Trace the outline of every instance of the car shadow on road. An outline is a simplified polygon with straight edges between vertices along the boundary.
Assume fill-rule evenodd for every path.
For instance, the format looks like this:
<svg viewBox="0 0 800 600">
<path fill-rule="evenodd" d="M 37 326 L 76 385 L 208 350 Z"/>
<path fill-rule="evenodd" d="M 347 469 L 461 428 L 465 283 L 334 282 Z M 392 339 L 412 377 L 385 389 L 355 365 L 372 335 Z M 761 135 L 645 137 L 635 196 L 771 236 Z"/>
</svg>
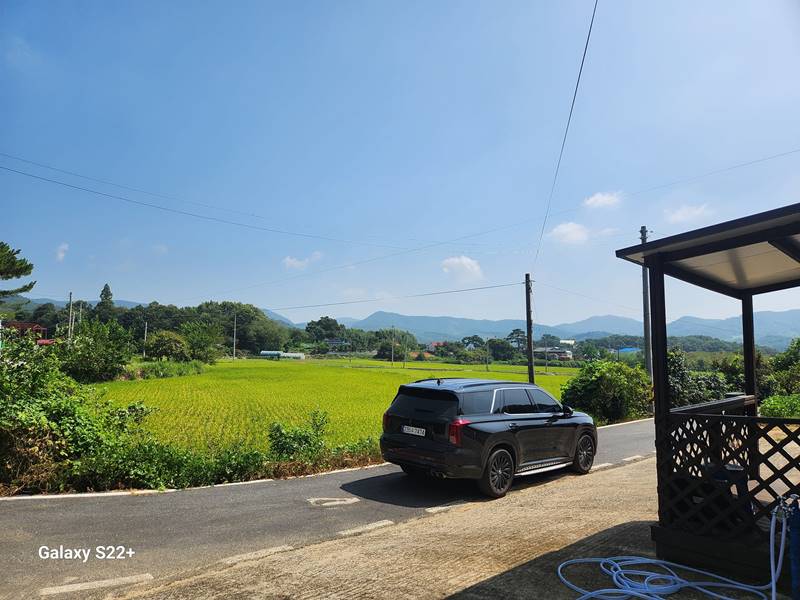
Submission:
<svg viewBox="0 0 800 600">
<path fill-rule="evenodd" d="M 355 480 L 341 485 L 342 490 L 357 497 L 382 503 L 412 508 L 428 508 L 449 503 L 483 501 L 491 500 L 479 492 L 473 480 L 439 479 L 428 477 L 413 477 L 401 472 L 396 472 Z M 537 486 L 564 476 L 570 476 L 569 472 L 552 472 L 517 478 L 512 485 L 511 492 Z"/>
<path fill-rule="evenodd" d="M 650 526 L 654 523 L 646 521 L 635 521 L 615 526 L 591 535 L 561 549 L 545 554 L 502 573 L 475 584 L 450 596 L 449 600 L 485 600 L 501 598 L 512 600 L 528 600 L 532 598 L 573 599 L 580 595 L 564 585 L 558 578 L 557 569 L 562 562 L 575 558 L 613 556 L 621 555 L 655 557 L 654 546 L 650 539 Z M 614 586 L 609 577 L 603 574 L 597 564 L 570 566 L 564 573 L 572 583 L 586 590 L 595 590 Z"/>
</svg>

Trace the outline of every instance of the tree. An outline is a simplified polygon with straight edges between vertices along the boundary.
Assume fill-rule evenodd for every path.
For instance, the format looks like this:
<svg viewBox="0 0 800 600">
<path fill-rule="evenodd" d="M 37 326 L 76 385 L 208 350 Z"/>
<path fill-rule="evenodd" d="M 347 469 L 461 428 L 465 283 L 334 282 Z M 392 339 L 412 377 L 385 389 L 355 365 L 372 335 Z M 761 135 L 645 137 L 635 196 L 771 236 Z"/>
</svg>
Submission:
<svg viewBox="0 0 800 600">
<path fill-rule="evenodd" d="M 58 352 L 62 362 L 62 370 L 79 382 L 86 383 L 111 380 L 120 375 L 131 356 L 130 338 L 127 331 L 115 322 L 103 323 L 96 319 L 84 319 L 76 328 L 71 344 L 59 341 Z"/>
<path fill-rule="evenodd" d="M 48 329 L 48 334 L 53 338 L 55 334 L 55 328 L 59 321 L 60 313 L 59 309 L 53 303 L 45 303 L 37 306 L 30 315 L 30 320 Z"/>
<path fill-rule="evenodd" d="M 105 323 L 114 319 L 115 315 L 115 309 L 113 301 L 113 295 L 110 287 L 108 283 L 106 283 L 100 293 L 100 299 L 95 307 L 94 312 L 95 316 L 102 322 Z"/>
<path fill-rule="evenodd" d="M 314 341 L 319 342 L 328 339 L 338 338 L 343 336 L 345 332 L 345 326 L 340 324 L 334 319 L 328 316 L 324 316 L 316 321 L 312 321 L 308 322 L 305 329 Z"/>
<path fill-rule="evenodd" d="M 403 348 L 399 343 L 395 342 L 394 345 L 394 352 L 392 353 L 392 341 L 382 341 L 378 348 L 375 358 L 379 359 L 388 360 L 394 359 L 394 361 L 403 361 Z"/>
<path fill-rule="evenodd" d="M 26 259 L 22 258 L 17 258 L 21 250 L 17 249 L 12 249 L 6 242 L 0 242 L 0 280 L 8 280 L 23 277 L 30 275 L 33 269 L 33 264 Z M 30 291 L 36 283 L 34 280 L 17 288 L 8 290 L 0 290 L 0 299 Z"/>
<path fill-rule="evenodd" d="M 513 360 L 515 353 L 515 349 L 507 340 L 499 339 L 490 339 L 487 343 L 488 350 L 493 360 L 503 361 L 504 360 Z"/>
<path fill-rule="evenodd" d="M 550 334 L 544 334 L 539 341 L 540 345 L 546 348 L 551 348 L 556 347 L 560 344 L 560 337 Z"/>
<path fill-rule="evenodd" d="M 486 344 L 483 338 L 477 335 L 472 335 L 470 336 L 464 337 L 461 341 L 464 346 L 467 347 L 471 344 L 475 349 L 481 348 Z"/>
<path fill-rule="evenodd" d="M 151 358 L 160 360 L 164 359 L 182 362 L 188 362 L 191 358 L 189 346 L 184 337 L 177 333 L 170 331 L 158 331 L 149 337 L 147 344 L 147 355 Z"/>
<path fill-rule="evenodd" d="M 185 323 L 181 326 L 180 332 L 186 341 L 191 358 L 197 360 L 210 364 L 214 363 L 219 353 L 219 346 L 222 341 L 222 334 L 221 330 L 217 325 L 196 321 Z"/>
<path fill-rule="evenodd" d="M 507 341 L 516 349 L 521 352 L 525 349 L 527 342 L 527 334 L 522 330 L 517 328 L 517 329 L 512 330 L 506 338 L 506 342 Z"/>
</svg>

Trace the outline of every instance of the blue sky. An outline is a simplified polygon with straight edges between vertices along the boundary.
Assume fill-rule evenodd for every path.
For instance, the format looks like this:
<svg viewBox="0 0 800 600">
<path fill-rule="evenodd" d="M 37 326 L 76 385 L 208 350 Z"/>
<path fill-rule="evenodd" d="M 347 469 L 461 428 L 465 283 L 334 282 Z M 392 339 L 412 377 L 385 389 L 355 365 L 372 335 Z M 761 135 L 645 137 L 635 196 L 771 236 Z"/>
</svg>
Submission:
<svg viewBox="0 0 800 600">
<path fill-rule="evenodd" d="M 566 322 L 597 314 L 640 315 L 639 270 L 613 256 L 614 249 L 635 243 L 642 223 L 661 236 L 800 201 L 800 153 L 686 184 L 637 195 L 640 189 L 800 147 L 800 77 L 800 8 L 793 2 L 681 2 L 662 5 L 601 0 L 541 255 L 534 266 L 533 258 L 592 6 L 591 1 L 534 2 L 62 3 L 4 2 L 0 8 L 0 152 L 166 196 L 156 197 L 99 184 L 0 156 L 0 165 L 129 198 L 253 226 L 322 236 L 298 237 L 168 213 L 0 171 L 1 236 L 35 262 L 36 296 L 95 298 L 106 281 L 119 299 L 193 304 L 206 299 L 234 299 L 272 308 L 373 298 L 385 300 L 339 307 L 282 311 L 296 322 L 326 314 L 361 317 L 379 309 L 415 314 L 443 314 L 481 318 L 522 318 L 524 307 L 521 287 L 399 301 L 392 296 L 521 281 L 526 270 L 534 272 L 536 319 L 546 323 Z M 733 301 L 674 282 L 669 289 L 669 315 L 730 316 L 739 312 Z M 786 292 L 757 299 L 756 309 L 796 308 L 800 293 Z"/>
</svg>

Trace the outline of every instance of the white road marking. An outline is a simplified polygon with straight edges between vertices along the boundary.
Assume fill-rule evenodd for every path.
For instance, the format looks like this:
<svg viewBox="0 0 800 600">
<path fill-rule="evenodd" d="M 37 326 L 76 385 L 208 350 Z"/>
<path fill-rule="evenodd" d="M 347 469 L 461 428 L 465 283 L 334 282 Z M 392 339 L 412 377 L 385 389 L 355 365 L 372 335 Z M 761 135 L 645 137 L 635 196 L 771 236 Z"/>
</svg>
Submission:
<svg viewBox="0 0 800 600">
<path fill-rule="evenodd" d="M 601 429 L 621 426 L 633 424 L 647 421 L 651 421 L 654 419 L 651 417 L 647 418 L 641 419 L 636 420 L 610 424 L 602 426 L 597 427 L 597 429 Z"/>
<path fill-rule="evenodd" d="M 592 471 L 601 469 L 613 466 L 613 463 L 600 463 L 602 464 L 593 465 L 591 469 L 590 470 Z"/>
<path fill-rule="evenodd" d="M 312 506 L 329 507 L 353 504 L 358 502 L 361 500 L 355 497 L 337 498 L 324 498 L 309 498 L 308 501 Z"/>
<path fill-rule="evenodd" d="M 430 507 L 429 507 L 424 510 L 428 513 L 436 513 L 446 511 L 459 506 L 462 506 L 466 503 L 461 502 Z"/>
<path fill-rule="evenodd" d="M 643 456 L 639 455 L 634 455 L 623 459 L 623 462 L 627 462 L 643 458 Z"/>
<path fill-rule="evenodd" d="M 39 596 L 46 596 L 79 591 L 98 589 L 123 585 L 129 585 L 153 580 L 153 576 L 148 573 L 124 577 L 73 584 L 45 588 L 39 589 Z"/>
<path fill-rule="evenodd" d="M 394 525 L 394 522 L 390 520 L 382 520 L 358 527 L 337 532 L 341 536 L 349 536 L 363 533 L 387 526 Z"/>
<path fill-rule="evenodd" d="M 255 560 L 275 554 L 292 550 L 294 547 L 287 545 L 274 547 L 252 552 L 232 556 L 219 560 L 218 563 L 229 565 L 234 565 L 242 562 Z"/>
</svg>

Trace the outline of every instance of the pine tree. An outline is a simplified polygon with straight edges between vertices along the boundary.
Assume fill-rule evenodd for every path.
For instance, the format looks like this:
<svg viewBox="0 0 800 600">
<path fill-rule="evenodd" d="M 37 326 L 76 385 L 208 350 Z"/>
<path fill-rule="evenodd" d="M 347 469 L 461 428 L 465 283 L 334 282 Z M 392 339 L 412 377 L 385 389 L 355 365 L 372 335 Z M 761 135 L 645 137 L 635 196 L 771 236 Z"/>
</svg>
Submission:
<svg viewBox="0 0 800 600">
<path fill-rule="evenodd" d="M 94 310 L 95 314 L 100 321 L 105 323 L 113 319 L 115 310 L 114 311 L 113 295 L 110 287 L 108 283 L 106 283 L 100 293 L 100 299 Z"/>
<path fill-rule="evenodd" d="M 33 269 L 33 264 L 23 258 L 16 258 L 21 250 L 12 248 L 4 242 L 0 242 L 0 280 L 7 280 L 14 279 L 30 275 Z M 36 282 L 32 281 L 18 288 L 9 290 L 0 290 L 0 298 L 2 298 L 30 291 Z"/>
</svg>

